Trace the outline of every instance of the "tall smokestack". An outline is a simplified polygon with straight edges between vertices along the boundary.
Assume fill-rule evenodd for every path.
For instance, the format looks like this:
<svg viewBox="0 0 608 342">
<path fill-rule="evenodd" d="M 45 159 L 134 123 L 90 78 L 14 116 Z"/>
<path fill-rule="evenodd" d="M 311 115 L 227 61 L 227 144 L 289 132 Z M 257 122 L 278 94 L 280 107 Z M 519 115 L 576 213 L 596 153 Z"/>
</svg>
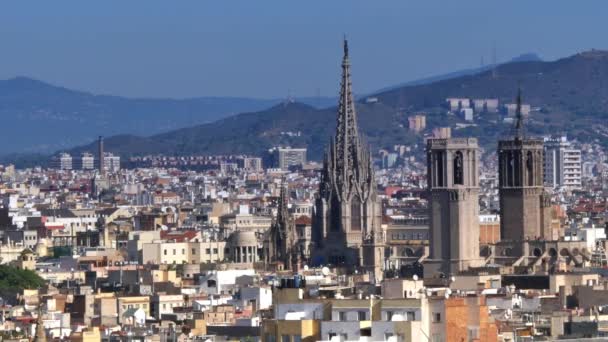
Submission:
<svg viewBox="0 0 608 342">
<path fill-rule="evenodd" d="M 104 143 L 103 136 L 99 136 L 98 141 L 98 145 L 99 165 L 99 173 L 103 175 L 104 173 L 105 175 L 104 154 Z"/>
</svg>

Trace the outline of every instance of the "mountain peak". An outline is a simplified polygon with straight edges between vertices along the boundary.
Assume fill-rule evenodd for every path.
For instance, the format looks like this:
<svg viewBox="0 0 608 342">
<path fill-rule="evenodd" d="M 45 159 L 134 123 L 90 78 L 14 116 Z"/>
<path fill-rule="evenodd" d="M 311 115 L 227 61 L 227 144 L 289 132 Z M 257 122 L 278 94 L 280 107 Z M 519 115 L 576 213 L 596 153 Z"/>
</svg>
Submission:
<svg viewBox="0 0 608 342">
<path fill-rule="evenodd" d="M 573 57 L 578 57 L 592 59 L 604 59 L 608 58 L 608 50 L 604 50 L 592 49 L 591 50 L 583 51 Z"/>
<path fill-rule="evenodd" d="M 544 61 L 537 54 L 532 52 L 528 52 L 515 57 L 510 60 L 509 63 L 514 62 L 537 62 Z"/>
</svg>

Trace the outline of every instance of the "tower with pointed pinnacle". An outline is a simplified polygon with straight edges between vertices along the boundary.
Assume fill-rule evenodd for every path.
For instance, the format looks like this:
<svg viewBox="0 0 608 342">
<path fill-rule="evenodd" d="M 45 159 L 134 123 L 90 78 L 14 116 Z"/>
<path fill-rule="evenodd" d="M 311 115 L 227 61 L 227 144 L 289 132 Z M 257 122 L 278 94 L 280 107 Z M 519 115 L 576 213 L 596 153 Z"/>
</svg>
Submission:
<svg viewBox="0 0 608 342">
<path fill-rule="evenodd" d="M 288 186 L 287 182 L 284 178 L 281 182 L 280 196 L 277 210 L 277 214 L 270 228 L 268 236 L 268 244 L 266 260 L 268 264 L 275 265 L 282 264 L 284 269 L 294 270 L 298 268 L 298 252 L 296 249 L 297 236 L 295 230 L 295 223 L 288 210 Z"/>
<path fill-rule="evenodd" d="M 518 89 L 516 113 L 512 136 L 508 139 L 500 140 L 498 144 L 499 192 L 501 224 L 501 240 L 516 241 L 535 240 L 539 239 L 546 240 L 551 240 L 551 205 L 548 195 L 544 190 L 543 162 L 544 139 L 526 137 L 523 113 L 521 109 L 522 105 L 522 98 L 521 89 Z"/>
<path fill-rule="evenodd" d="M 362 144 L 358 129 L 354 98 L 352 88 L 348 43 L 345 38 L 342 65 L 341 87 L 339 98 L 336 131 L 325 154 L 320 187 L 316 200 L 313 222 L 314 261 L 319 264 L 348 265 L 371 271 L 379 278 L 384 257 L 384 235 L 381 230 L 381 205 L 377 196 L 377 188 L 371 155 L 368 147 Z"/>
</svg>

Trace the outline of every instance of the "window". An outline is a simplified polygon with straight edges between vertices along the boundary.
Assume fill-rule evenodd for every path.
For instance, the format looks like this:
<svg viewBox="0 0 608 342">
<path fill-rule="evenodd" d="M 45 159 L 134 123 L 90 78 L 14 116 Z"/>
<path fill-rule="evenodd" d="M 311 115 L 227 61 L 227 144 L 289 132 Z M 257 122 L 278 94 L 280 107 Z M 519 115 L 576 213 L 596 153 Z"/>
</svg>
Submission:
<svg viewBox="0 0 608 342">
<path fill-rule="evenodd" d="M 433 313 L 433 323 L 437 323 L 441 322 L 441 314 L 439 313 Z"/>
<path fill-rule="evenodd" d="M 275 342 L 276 340 L 274 335 L 270 334 L 266 334 L 265 339 L 268 342 Z"/>
<path fill-rule="evenodd" d="M 346 312 L 340 311 L 339 314 L 339 321 L 346 321 Z"/>
<path fill-rule="evenodd" d="M 358 317 L 359 321 L 363 321 L 367 319 L 366 314 L 366 312 L 364 311 L 358 311 Z"/>
<path fill-rule="evenodd" d="M 393 333 L 388 332 L 384 334 L 384 340 L 386 341 L 393 336 Z"/>
<path fill-rule="evenodd" d="M 211 254 L 211 249 L 209 248 L 208 247 L 205 251 L 205 252 L 207 255 Z"/>
<path fill-rule="evenodd" d="M 475 340 L 479 339 L 479 327 L 469 327 L 468 330 L 469 330 L 468 334 L 470 338 Z"/>
<path fill-rule="evenodd" d="M 164 249 L 164 255 L 167 255 L 167 249 Z"/>
<path fill-rule="evenodd" d="M 290 335 L 282 335 L 281 338 L 281 342 L 290 342 L 291 340 Z"/>
<path fill-rule="evenodd" d="M 195 255 L 196 255 L 196 249 L 194 248 L 192 248 L 192 254 Z"/>
<path fill-rule="evenodd" d="M 218 254 L 218 249 L 216 248 L 213 249 L 213 254 Z"/>
<path fill-rule="evenodd" d="M 293 335 L 292 342 L 301 342 L 302 340 L 301 335 Z"/>
<path fill-rule="evenodd" d="M 414 321 L 415 319 L 415 312 L 411 311 L 409 311 L 406 313 L 407 321 Z"/>
<path fill-rule="evenodd" d="M 185 249 L 182 249 L 182 255 L 185 255 Z"/>
<path fill-rule="evenodd" d="M 163 309 L 166 309 L 166 303 L 163 303 L 162 305 Z"/>
<path fill-rule="evenodd" d="M 392 321 L 393 313 L 393 311 L 386 311 L 386 320 L 388 321 Z"/>
<path fill-rule="evenodd" d="M 176 249 L 173 249 L 173 255 L 176 255 Z"/>
</svg>

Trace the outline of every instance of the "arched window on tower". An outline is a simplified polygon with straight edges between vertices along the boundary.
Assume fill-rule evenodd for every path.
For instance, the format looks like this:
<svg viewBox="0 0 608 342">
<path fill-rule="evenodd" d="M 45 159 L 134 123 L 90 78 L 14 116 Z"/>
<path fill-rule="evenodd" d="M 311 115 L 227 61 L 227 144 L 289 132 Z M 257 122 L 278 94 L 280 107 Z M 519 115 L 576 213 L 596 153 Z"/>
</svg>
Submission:
<svg viewBox="0 0 608 342">
<path fill-rule="evenodd" d="M 354 196 L 351 201 L 351 231 L 360 231 L 362 227 L 361 218 L 361 202 L 358 196 Z"/>
<path fill-rule="evenodd" d="M 453 181 L 455 185 L 464 185 L 463 166 L 463 155 L 461 151 L 457 151 L 453 159 Z"/>
<path fill-rule="evenodd" d="M 534 185 L 534 168 L 533 155 L 531 151 L 527 151 L 526 162 L 527 182 L 529 187 Z"/>
<path fill-rule="evenodd" d="M 515 159 L 512 151 L 509 151 L 507 155 L 507 186 L 514 186 L 515 166 Z"/>
<path fill-rule="evenodd" d="M 437 181 L 436 186 L 439 187 L 443 187 L 444 185 L 444 161 L 443 156 L 444 158 L 442 151 L 437 151 L 436 154 L 437 172 L 436 170 L 437 176 Z"/>
</svg>

